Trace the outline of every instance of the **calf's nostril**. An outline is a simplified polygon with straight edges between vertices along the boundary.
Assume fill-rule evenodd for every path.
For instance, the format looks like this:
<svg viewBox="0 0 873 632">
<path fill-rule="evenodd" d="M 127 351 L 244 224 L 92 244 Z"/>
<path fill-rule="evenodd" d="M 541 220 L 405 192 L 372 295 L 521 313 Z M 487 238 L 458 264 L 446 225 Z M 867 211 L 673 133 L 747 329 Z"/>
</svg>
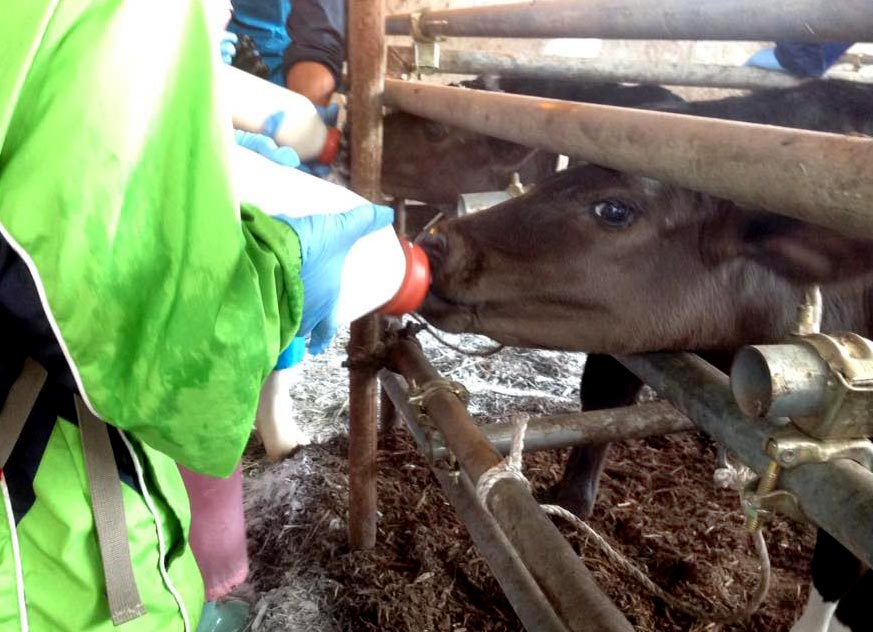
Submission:
<svg viewBox="0 0 873 632">
<path fill-rule="evenodd" d="M 432 267 L 437 267 L 445 263 L 448 253 L 448 241 L 445 235 L 440 233 L 432 234 L 429 233 L 423 236 L 419 242 L 419 244 L 425 252 L 430 262 Z"/>
</svg>

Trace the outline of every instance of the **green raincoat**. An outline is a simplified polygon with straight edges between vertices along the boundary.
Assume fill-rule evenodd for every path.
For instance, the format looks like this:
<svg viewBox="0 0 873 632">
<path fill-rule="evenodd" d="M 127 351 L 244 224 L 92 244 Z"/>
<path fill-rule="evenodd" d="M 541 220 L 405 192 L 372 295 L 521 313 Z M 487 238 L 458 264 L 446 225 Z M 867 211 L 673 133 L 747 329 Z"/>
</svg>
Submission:
<svg viewBox="0 0 873 632">
<path fill-rule="evenodd" d="M 202 584 L 187 542 L 188 504 L 174 461 L 206 474 L 222 476 L 232 473 L 250 433 L 262 382 L 298 328 L 302 303 L 299 244 L 290 228 L 235 200 L 227 172 L 233 132 L 215 102 L 217 51 L 211 40 L 203 6 L 195 0 L 23 0 L 5 3 L 0 20 L 0 233 L 28 267 L 39 291 L 39 300 L 83 398 L 97 415 L 119 430 L 135 464 L 140 491 L 122 486 L 134 572 L 148 614 L 117 628 L 122 631 L 195 629 L 202 605 Z M 34 501 L 15 523 L 8 499 L 0 507 L 0 631 L 17 630 L 25 618 L 17 605 L 23 591 L 30 630 L 111 630 L 77 425 L 61 414 L 53 424 L 32 482 Z M 23 588 L 16 579 L 16 559 L 23 575 Z M 14 527 L 20 556 L 12 550 Z"/>
</svg>

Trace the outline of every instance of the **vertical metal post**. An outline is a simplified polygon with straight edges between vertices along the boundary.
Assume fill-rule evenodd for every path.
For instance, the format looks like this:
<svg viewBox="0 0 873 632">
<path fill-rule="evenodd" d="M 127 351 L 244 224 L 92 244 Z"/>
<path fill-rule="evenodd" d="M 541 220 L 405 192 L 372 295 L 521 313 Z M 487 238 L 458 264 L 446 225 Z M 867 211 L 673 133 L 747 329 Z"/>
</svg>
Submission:
<svg viewBox="0 0 873 632">
<path fill-rule="evenodd" d="M 383 0 L 354 0 L 349 3 L 349 71 L 351 86 L 350 121 L 351 125 L 351 184 L 354 191 L 372 201 L 380 202 L 380 177 L 382 157 L 382 95 L 384 84 L 385 49 Z M 376 537 L 376 509 L 377 383 L 374 368 L 359 362 L 353 362 L 350 370 L 349 489 L 349 544 L 352 549 L 373 548 Z M 374 351 L 379 339 L 380 325 L 378 316 L 370 316 L 353 322 L 348 350 L 352 359 L 363 357 Z"/>
</svg>

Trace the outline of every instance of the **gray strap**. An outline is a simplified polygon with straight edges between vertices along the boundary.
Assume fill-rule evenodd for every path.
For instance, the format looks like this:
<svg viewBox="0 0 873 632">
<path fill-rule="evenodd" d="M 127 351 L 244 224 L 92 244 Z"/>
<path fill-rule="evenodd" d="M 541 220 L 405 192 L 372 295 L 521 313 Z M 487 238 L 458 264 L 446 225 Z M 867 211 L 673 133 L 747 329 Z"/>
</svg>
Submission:
<svg viewBox="0 0 873 632">
<path fill-rule="evenodd" d="M 0 470 L 5 466 L 41 390 L 46 380 L 47 374 L 43 367 L 31 359 L 27 357 L 21 374 L 12 386 L 0 412 Z"/>
<path fill-rule="evenodd" d="M 92 413 L 80 398 L 75 398 L 94 517 L 105 580 L 108 600 L 112 621 L 117 626 L 143 615 L 146 611 L 136 586 L 129 546 L 121 484 L 109 436 L 108 427 Z"/>
</svg>

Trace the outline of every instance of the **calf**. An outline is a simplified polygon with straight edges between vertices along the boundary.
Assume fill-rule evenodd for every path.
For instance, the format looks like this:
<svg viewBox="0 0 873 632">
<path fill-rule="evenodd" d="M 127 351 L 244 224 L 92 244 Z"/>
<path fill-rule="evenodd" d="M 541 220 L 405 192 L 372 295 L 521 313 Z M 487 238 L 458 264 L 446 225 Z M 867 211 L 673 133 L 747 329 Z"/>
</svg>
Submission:
<svg viewBox="0 0 873 632">
<path fill-rule="evenodd" d="M 523 183 L 527 185 L 539 182 L 555 172 L 557 155 L 435 122 L 399 111 L 385 117 L 382 180 L 383 192 L 392 196 L 454 207 L 460 194 L 500 190 L 507 188 L 513 172 L 518 172 Z M 651 86 L 625 86 L 607 83 L 577 83 L 531 79 L 503 80 L 495 84 L 478 80 L 465 84 L 477 88 L 495 88 L 512 93 L 631 107 L 658 107 L 683 103 L 682 99 L 663 88 Z"/>
<path fill-rule="evenodd" d="M 851 330 L 873 337 L 873 245 L 823 229 L 652 180 L 591 165 L 580 165 L 546 180 L 529 193 L 481 213 L 444 224 L 424 242 L 434 267 L 434 285 L 421 313 L 446 331 L 482 333 L 506 344 L 593 352 L 581 383 L 584 409 L 631 404 L 641 384 L 605 353 L 688 350 L 704 351 L 727 357 L 742 344 L 776 342 L 788 334 L 806 284 L 823 283 L 825 330 Z M 873 94 L 868 86 L 827 82 L 707 103 L 670 106 L 688 113 L 834 131 L 865 130 L 873 113 Z M 865 630 L 855 619 L 865 586 L 873 581 L 869 574 L 859 581 L 860 564 L 821 531 L 815 556 L 809 606 L 795 631 L 826 630 L 838 598 L 843 594 L 833 625 Z M 591 510 L 605 447 L 574 450 L 567 471 L 582 492 L 573 508 L 583 512 Z M 849 559 L 831 574 L 831 563 Z M 823 114 L 829 109 L 838 113 L 832 119 Z"/>
</svg>

